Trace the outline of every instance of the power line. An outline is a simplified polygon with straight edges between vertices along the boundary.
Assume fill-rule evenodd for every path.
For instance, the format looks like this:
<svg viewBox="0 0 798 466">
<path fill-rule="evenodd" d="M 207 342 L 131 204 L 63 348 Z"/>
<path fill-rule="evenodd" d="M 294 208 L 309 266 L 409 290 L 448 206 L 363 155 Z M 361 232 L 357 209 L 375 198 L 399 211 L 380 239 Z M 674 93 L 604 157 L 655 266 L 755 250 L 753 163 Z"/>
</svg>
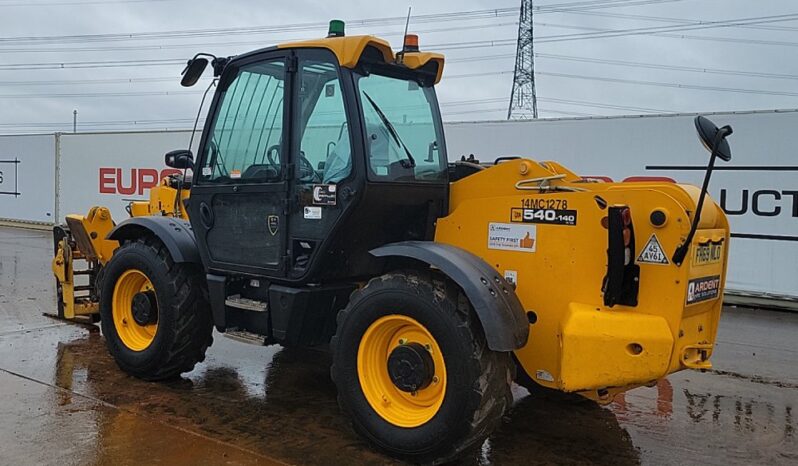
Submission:
<svg viewBox="0 0 798 466">
<path fill-rule="evenodd" d="M 202 91 L 134 91 L 130 92 L 106 92 L 84 93 L 62 93 L 40 94 L 0 94 L 0 99 L 41 98 L 91 98 L 100 97 L 104 98 L 115 97 L 132 97 L 155 96 L 174 96 L 185 95 L 202 94 Z"/>
<path fill-rule="evenodd" d="M 187 61 L 183 58 L 169 58 L 164 59 L 124 60 L 96 61 L 61 62 L 45 62 L 0 64 L 0 71 L 20 71 L 77 68 L 109 68 L 139 66 L 149 66 L 184 65 Z M 441 50 L 455 50 L 477 48 L 483 48 L 507 46 L 515 45 L 516 39 L 498 39 L 496 40 L 490 40 L 470 41 L 436 44 L 429 45 L 430 49 Z"/>
<path fill-rule="evenodd" d="M 131 60 L 93 61 L 63 62 L 29 63 L 0 64 L 0 70 L 19 70 L 23 71 L 34 70 L 76 68 L 105 68 L 135 66 L 168 66 L 185 64 L 186 60 L 182 58 L 172 58 L 168 59 L 153 59 Z"/>
<path fill-rule="evenodd" d="M 566 13 L 580 15 L 584 15 L 606 17 L 657 22 L 679 23 L 686 24 L 702 24 L 706 21 L 680 18 L 657 16 L 630 14 L 615 13 L 596 11 L 571 11 Z M 776 31 L 797 31 L 798 27 L 784 26 L 745 25 L 736 25 L 735 27 L 750 29 Z"/>
<path fill-rule="evenodd" d="M 732 88 L 713 86 L 694 85 L 651 81 L 620 79 L 622 78 L 613 78 L 548 72 L 538 72 L 537 74 L 546 76 L 566 78 L 607 82 L 654 86 L 673 88 L 707 91 L 730 92 L 737 93 L 767 95 L 780 96 L 798 97 L 798 92 L 777 91 L 736 88 Z"/>
<path fill-rule="evenodd" d="M 105 52 L 130 51 L 137 52 L 151 50 L 161 50 L 206 47 L 214 47 L 214 48 L 245 45 L 250 46 L 264 46 L 264 40 L 256 41 L 212 42 L 201 42 L 170 44 L 158 44 L 125 46 L 85 47 L 21 48 L 0 48 L 0 53 L 56 53 L 67 52 L 71 53 L 90 52 Z M 468 30 L 481 29 L 494 29 L 505 26 L 516 26 L 518 22 L 494 23 L 468 26 Z M 463 31 L 462 26 L 444 28 L 413 30 L 418 34 L 431 34 L 444 32 Z M 402 37 L 404 30 L 389 32 L 385 30 L 372 33 L 380 37 Z M 279 43 L 299 40 L 291 38 L 281 38 L 277 39 L 269 39 L 269 43 Z"/>
<path fill-rule="evenodd" d="M 180 77 L 174 77 L 142 78 L 119 78 L 97 79 L 71 80 L 58 80 L 24 81 L 0 81 L 0 86 L 38 86 L 61 85 L 85 85 L 108 84 L 128 84 L 143 83 L 166 82 L 177 82 Z"/>
<path fill-rule="evenodd" d="M 96 5 L 114 5 L 130 3 L 148 3 L 174 1 L 172 0 L 89 0 L 87 1 L 48 2 L 41 2 L 43 3 L 29 1 L 25 3 L 8 3 L 0 2 L 0 8 L 5 7 L 37 7 L 46 6 L 50 7 L 55 6 L 73 6 Z"/>
<path fill-rule="evenodd" d="M 597 32 L 593 32 L 545 36 L 540 37 L 537 41 L 541 43 L 559 42 L 566 41 L 605 38 L 638 35 L 646 35 L 667 32 L 698 30 L 756 24 L 760 24 L 789 21 L 793 21 L 798 19 L 798 13 L 793 14 L 789 14 L 744 18 L 730 20 L 712 21 L 694 25 L 674 25 L 614 30 L 608 30 Z"/>
<path fill-rule="evenodd" d="M 322 30 L 327 26 L 327 22 L 307 22 L 303 23 L 225 28 L 212 28 L 147 32 L 38 36 L 5 37 L 0 39 L 0 44 L 19 43 L 44 43 L 53 42 L 58 44 L 80 42 L 168 39 L 191 37 L 204 37 L 222 35 L 239 35 L 302 31 L 309 30 Z M 481 10 L 457 11 L 413 16 L 413 23 L 416 24 L 485 19 L 510 16 L 514 17 L 517 13 L 517 8 L 501 8 Z M 389 25 L 404 24 L 406 17 L 400 16 L 372 18 L 347 21 L 347 28 L 362 28 Z"/>
<path fill-rule="evenodd" d="M 0 44 L 23 43 L 46 43 L 50 42 L 59 44 L 79 42 L 145 40 L 193 37 L 205 37 L 219 35 L 238 35 L 301 31 L 322 29 L 327 26 L 327 22 L 307 22 L 303 23 L 225 28 L 212 28 L 146 32 L 65 35 L 0 37 Z M 414 24 L 435 23 L 450 21 L 481 20 L 502 17 L 515 17 L 518 13 L 518 7 L 509 7 L 478 10 L 458 11 L 420 15 L 412 17 Z M 599 9 L 677 2 L 682 0 L 604 0 L 598 1 L 574 2 L 546 5 L 535 8 L 537 14 L 585 11 Z M 407 17 L 401 16 L 347 20 L 347 28 L 369 28 L 380 25 L 390 25 L 403 24 Z"/>
<path fill-rule="evenodd" d="M 690 72 L 716 74 L 754 77 L 761 78 L 781 79 L 798 80 L 798 75 L 790 74 L 784 74 L 750 71 L 695 67 L 631 61 L 561 55 L 541 53 L 536 53 L 536 57 L 558 60 L 613 65 L 640 68 L 645 68 L 667 70 Z"/>
<path fill-rule="evenodd" d="M 649 33 L 653 36 L 669 38 L 694 40 L 718 42 L 725 42 L 757 45 L 780 46 L 788 46 L 793 47 L 798 46 L 798 42 L 781 41 L 750 39 L 710 36 L 701 36 L 681 34 L 661 33 Z M 568 25 L 548 23 L 535 23 L 539 26 L 547 26 L 579 30 L 593 31 L 614 32 L 618 31 L 613 29 L 579 26 Z M 738 27 L 738 25 L 731 25 L 728 27 Z"/>
<path fill-rule="evenodd" d="M 561 104 L 608 109 L 619 110 L 627 110 L 648 113 L 673 113 L 672 111 L 652 108 L 631 106 L 593 102 L 578 100 L 573 100 L 545 97 L 541 97 L 538 99 L 542 102 L 562 103 Z"/>
</svg>

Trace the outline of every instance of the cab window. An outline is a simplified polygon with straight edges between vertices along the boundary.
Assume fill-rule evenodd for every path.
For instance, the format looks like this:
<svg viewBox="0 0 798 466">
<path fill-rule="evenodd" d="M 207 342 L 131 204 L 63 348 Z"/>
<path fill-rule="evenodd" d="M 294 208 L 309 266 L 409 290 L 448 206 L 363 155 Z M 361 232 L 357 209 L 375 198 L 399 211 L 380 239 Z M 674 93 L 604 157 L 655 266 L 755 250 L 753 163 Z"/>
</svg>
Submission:
<svg viewBox="0 0 798 466">
<path fill-rule="evenodd" d="M 299 114 L 301 131 L 298 157 L 296 161 L 296 176 L 299 183 L 317 183 L 332 184 L 340 182 L 352 173 L 352 155 L 350 137 L 337 65 L 330 62 L 314 60 L 300 60 Z"/>
<path fill-rule="evenodd" d="M 205 149 L 200 175 L 202 181 L 225 183 L 279 181 L 281 172 L 280 156 L 283 138 L 283 120 L 285 69 L 284 59 L 280 58 L 243 66 L 234 79 L 223 92 Z"/>
<path fill-rule="evenodd" d="M 442 130 L 433 86 L 423 86 L 415 81 L 374 73 L 359 76 L 357 81 L 361 106 L 365 121 L 367 155 L 370 178 L 377 181 L 446 181 L 447 162 L 442 144 Z"/>
</svg>

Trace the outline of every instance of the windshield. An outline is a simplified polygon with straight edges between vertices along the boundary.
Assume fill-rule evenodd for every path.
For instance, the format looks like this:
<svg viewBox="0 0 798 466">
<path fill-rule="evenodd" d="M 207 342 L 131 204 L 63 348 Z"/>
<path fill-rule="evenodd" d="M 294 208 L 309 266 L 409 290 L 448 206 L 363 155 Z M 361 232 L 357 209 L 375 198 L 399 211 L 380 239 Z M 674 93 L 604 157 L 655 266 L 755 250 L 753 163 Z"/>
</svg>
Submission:
<svg viewBox="0 0 798 466">
<path fill-rule="evenodd" d="M 373 73 L 366 76 L 359 76 L 358 83 L 361 106 L 365 121 L 367 136 L 366 144 L 370 179 L 377 181 L 446 181 L 447 163 L 443 146 L 442 131 L 434 89 L 430 86 L 422 86 L 416 82 Z"/>
</svg>

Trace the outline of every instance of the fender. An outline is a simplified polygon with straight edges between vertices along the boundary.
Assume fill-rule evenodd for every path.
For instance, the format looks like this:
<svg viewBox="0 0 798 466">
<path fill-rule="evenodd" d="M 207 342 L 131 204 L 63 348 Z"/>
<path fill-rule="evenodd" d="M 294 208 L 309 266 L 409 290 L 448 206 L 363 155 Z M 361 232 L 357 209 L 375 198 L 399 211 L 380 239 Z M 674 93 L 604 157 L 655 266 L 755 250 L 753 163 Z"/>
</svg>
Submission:
<svg viewBox="0 0 798 466">
<path fill-rule="evenodd" d="M 191 263 L 202 264 L 193 231 L 188 221 L 164 216 L 143 216 L 126 219 L 111 230 L 106 238 L 118 241 L 136 239 L 146 235 L 152 234 L 161 240 L 167 248 L 175 263 Z"/>
<path fill-rule="evenodd" d="M 440 270 L 460 286 L 472 305 L 484 330 L 488 346 L 492 351 L 513 351 L 526 345 L 529 333 L 529 323 L 522 305 L 513 288 L 499 273 L 482 259 L 468 251 L 451 245 L 426 241 L 407 241 L 385 245 L 369 251 L 375 257 L 398 257 L 411 258 L 425 263 Z"/>
</svg>

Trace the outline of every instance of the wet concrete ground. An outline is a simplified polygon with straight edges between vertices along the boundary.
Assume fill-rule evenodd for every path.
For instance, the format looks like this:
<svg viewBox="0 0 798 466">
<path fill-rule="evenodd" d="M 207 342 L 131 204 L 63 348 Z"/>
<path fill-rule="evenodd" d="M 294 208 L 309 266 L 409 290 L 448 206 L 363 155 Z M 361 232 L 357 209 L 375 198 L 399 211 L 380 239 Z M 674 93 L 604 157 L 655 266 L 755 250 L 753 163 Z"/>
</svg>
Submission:
<svg viewBox="0 0 798 466">
<path fill-rule="evenodd" d="M 148 384 L 121 373 L 107 353 L 102 336 L 85 328 L 44 317 L 42 312 L 54 312 L 54 290 L 49 265 L 52 247 L 49 233 L 0 227 L 0 464 L 305 464 L 309 465 L 396 464 L 393 460 L 373 451 L 355 435 L 337 408 L 334 386 L 329 378 L 329 358 L 324 352 L 287 350 L 277 347 L 259 347 L 233 342 L 217 334 L 205 362 L 176 382 Z M 606 407 L 561 396 L 530 396 L 524 388 L 514 387 L 515 403 L 500 429 L 473 455 L 463 460 L 462 464 L 798 464 L 798 314 L 728 308 L 722 319 L 713 372 L 678 372 L 656 387 L 635 389 Z"/>
</svg>

